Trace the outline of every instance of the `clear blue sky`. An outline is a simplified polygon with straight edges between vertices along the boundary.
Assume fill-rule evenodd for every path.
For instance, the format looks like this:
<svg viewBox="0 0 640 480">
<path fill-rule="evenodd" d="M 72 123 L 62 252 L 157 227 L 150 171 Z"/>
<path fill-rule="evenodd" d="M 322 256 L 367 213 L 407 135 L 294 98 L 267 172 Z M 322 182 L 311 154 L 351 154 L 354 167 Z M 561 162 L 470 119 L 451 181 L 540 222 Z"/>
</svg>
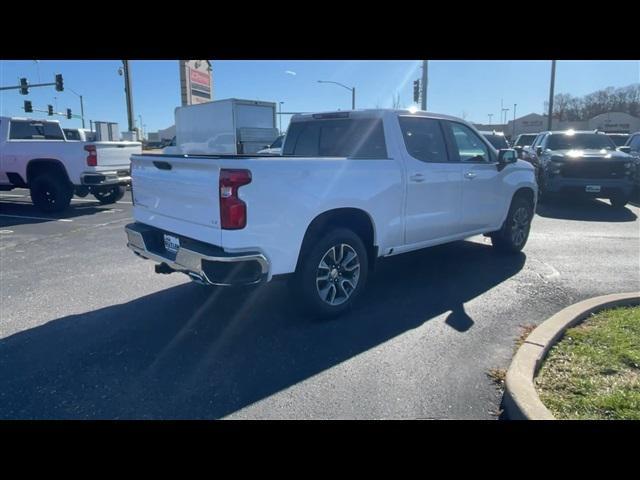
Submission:
<svg viewBox="0 0 640 480">
<path fill-rule="evenodd" d="M 283 111 L 316 111 L 351 108 L 350 92 L 335 85 L 317 83 L 318 79 L 335 81 L 356 87 L 356 108 L 391 107 L 394 94 L 399 94 L 402 106 L 412 106 L 413 81 L 421 75 L 421 61 L 213 61 L 214 99 L 239 98 L 284 102 Z M 488 113 L 493 113 L 493 123 L 499 123 L 501 98 L 509 109 L 509 118 L 513 117 L 513 104 L 517 103 L 517 116 L 533 112 L 542 113 L 544 101 L 549 97 L 550 61 L 429 61 L 428 110 L 460 116 L 477 123 L 488 123 Z M 22 106 L 25 99 L 31 100 L 35 108 L 46 109 L 46 104 L 57 104 L 58 112 L 70 107 L 74 113 L 80 113 L 79 100 L 69 89 L 84 95 L 85 115 L 87 119 L 119 122 L 121 131 L 126 130 L 127 123 L 123 79 L 117 72 L 121 61 L 11 61 L 1 60 L 0 65 L 0 86 L 18 85 L 20 77 L 27 77 L 31 83 L 52 82 L 56 72 L 64 75 L 65 92 L 57 92 L 51 87 L 31 89 L 29 96 L 21 96 L 18 90 L 0 92 L 0 114 L 7 116 L 25 116 Z M 137 122 L 139 113 L 149 132 L 172 126 L 174 108 L 180 104 L 178 61 L 132 61 L 134 108 Z M 609 86 L 618 87 L 640 82 L 640 61 L 559 61 L 556 70 L 556 93 L 568 93 L 578 96 Z M 80 126 L 80 119 L 67 120 L 57 116 L 65 126 Z M 283 129 L 288 123 L 288 117 L 283 117 Z M 47 116 L 34 112 L 32 116 Z"/>
</svg>

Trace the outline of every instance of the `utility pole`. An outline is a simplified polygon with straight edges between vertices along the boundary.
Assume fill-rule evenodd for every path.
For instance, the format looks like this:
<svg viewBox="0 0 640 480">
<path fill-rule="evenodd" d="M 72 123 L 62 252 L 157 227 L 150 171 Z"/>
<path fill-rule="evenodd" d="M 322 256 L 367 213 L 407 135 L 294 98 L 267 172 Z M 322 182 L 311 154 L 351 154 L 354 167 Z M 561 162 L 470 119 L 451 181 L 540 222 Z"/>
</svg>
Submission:
<svg viewBox="0 0 640 480">
<path fill-rule="evenodd" d="M 69 88 L 67 89 L 69 90 L 80 98 L 81 115 L 82 125 L 83 130 L 85 127 L 84 108 L 83 107 L 83 96 L 79 94 L 73 90 Z"/>
<path fill-rule="evenodd" d="M 426 111 L 427 109 L 427 93 L 428 71 L 428 60 L 423 60 L 422 73 L 422 85 L 421 106 L 421 110 Z"/>
<path fill-rule="evenodd" d="M 552 120 L 553 106 L 554 90 L 555 78 L 556 60 L 552 60 L 551 72 L 550 89 L 549 98 L 548 121 L 547 130 L 552 131 Z"/>
<path fill-rule="evenodd" d="M 516 114 L 516 110 L 517 104 L 514 104 L 513 117 L 512 134 L 512 138 L 515 139 L 515 128 Z"/>
<path fill-rule="evenodd" d="M 123 60 L 124 73 L 125 89 L 126 101 L 127 105 L 128 125 L 128 131 L 133 132 L 135 128 L 134 124 L 135 122 L 134 118 L 135 118 L 133 107 L 131 85 L 131 76 L 130 69 L 129 60 Z"/>
</svg>

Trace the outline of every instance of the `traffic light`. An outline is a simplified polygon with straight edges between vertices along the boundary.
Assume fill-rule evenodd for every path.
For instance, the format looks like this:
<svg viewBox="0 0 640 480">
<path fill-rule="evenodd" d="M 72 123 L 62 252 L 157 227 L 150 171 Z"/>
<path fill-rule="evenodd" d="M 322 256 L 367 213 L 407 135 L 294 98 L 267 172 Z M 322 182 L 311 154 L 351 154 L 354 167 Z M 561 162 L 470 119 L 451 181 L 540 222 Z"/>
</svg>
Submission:
<svg viewBox="0 0 640 480">
<path fill-rule="evenodd" d="M 63 79 L 62 74 L 56 74 L 55 77 L 55 90 L 60 92 L 64 90 L 63 83 Z"/>
<path fill-rule="evenodd" d="M 66 111 L 66 115 L 67 119 L 71 119 L 72 117 L 72 113 L 71 109 L 68 108 Z"/>
<path fill-rule="evenodd" d="M 24 101 L 24 109 L 26 113 L 30 113 L 33 112 L 32 106 L 32 102 L 30 101 Z"/>
<path fill-rule="evenodd" d="M 418 79 L 413 82 L 414 91 L 413 95 L 413 99 L 415 103 L 419 102 L 420 96 L 420 80 Z"/>
<path fill-rule="evenodd" d="M 52 105 L 48 105 L 48 115 L 50 116 L 54 115 L 53 107 Z"/>
<path fill-rule="evenodd" d="M 26 78 L 21 78 L 20 81 L 20 94 L 25 95 L 29 94 L 28 89 L 28 82 Z"/>
</svg>

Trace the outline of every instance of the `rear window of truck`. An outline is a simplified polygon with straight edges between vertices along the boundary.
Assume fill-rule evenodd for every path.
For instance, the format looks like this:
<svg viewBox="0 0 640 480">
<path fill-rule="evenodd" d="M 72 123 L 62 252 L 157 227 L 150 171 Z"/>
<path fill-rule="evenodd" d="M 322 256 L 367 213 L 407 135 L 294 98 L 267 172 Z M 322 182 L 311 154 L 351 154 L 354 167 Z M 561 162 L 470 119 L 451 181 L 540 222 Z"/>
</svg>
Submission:
<svg viewBox="0 0 640 480">
<path fill-rule="evenodd" d="M 381 119 L 332 119 L 326 120 L 309 121 L 292 123 L 288 130 L 283 153 L 289 155 L 317 157 L 338 157 L 361 158 L 388 158 Z"/>
<path fill-rule="evenodd" d="M 25 140 L 64 140 L 64 136 L 59 124 L 56 123 L 32 121 L 11 121 L 10 128 L 10 139 Z"/>
</svg>

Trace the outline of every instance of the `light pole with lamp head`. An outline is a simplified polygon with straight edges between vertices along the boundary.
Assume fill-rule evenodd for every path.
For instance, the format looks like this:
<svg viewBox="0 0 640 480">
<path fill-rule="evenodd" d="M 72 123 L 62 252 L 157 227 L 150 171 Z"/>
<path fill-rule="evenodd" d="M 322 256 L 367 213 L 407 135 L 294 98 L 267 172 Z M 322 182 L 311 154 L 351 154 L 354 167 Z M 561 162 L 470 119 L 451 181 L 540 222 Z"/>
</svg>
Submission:
<svg viewBox="0 0 640 480">
<path fill-rule="evenodd" d="M 349 87 L 345 85 L 338 82 L 332 81 L 317 80 L 318 83 L 330 83 L 338 85 L 352 92 L 352 110 L 355 110 L 355 87 Z"/>
</svg>

